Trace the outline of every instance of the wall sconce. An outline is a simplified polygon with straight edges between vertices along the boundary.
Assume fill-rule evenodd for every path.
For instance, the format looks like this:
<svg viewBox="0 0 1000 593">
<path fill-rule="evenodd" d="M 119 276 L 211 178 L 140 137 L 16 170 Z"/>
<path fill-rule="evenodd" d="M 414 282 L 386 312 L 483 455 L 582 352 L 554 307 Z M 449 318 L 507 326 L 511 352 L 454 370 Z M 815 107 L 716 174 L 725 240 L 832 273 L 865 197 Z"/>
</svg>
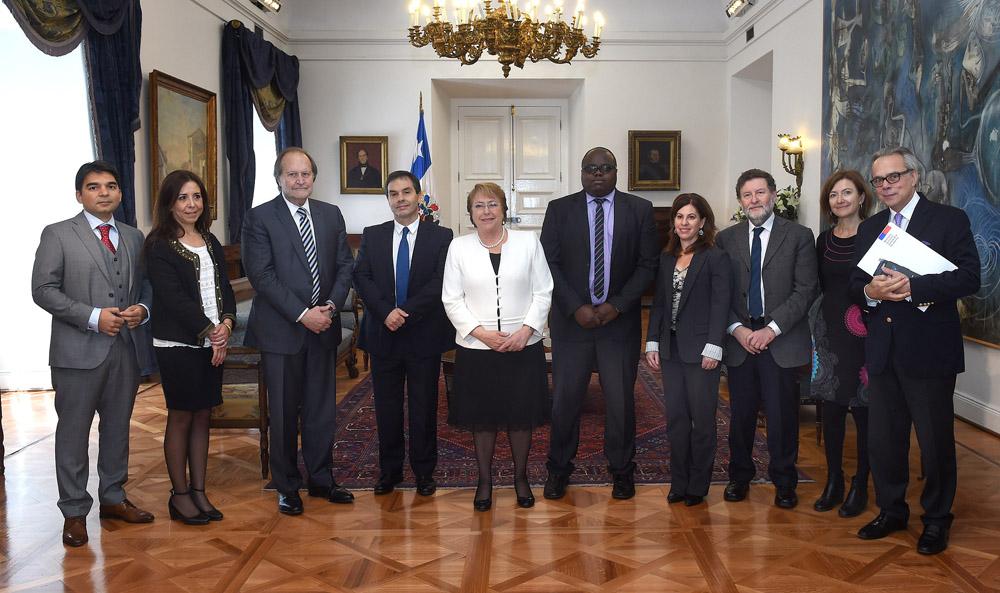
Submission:
<svg viewBox="0 0 1000 593">
<path fill-rule="evenodd" d="M 793 136 L 787 133 L 778 133 L 778 147 L 782 154 L 782 163 L 783 167 L 786 172 L 795 176 L 797 193 L 801 197 L 801 187 L 803 179 L 803 146 L 801 136 Z"/>
<path fill-rule="evenodd" d="M 751 0 L 730 0 L 726 7 L 726 11 L 727 17 L 732 18 L 741 16 L 753 3 Z"/>
<path fill-rule="evenodd" d="M 256 6 L 260 9 L 266 12 L 270 11 L 276 13 L 280 11 L 281 7 L 281 0 L 250 0 L 252 4 Z"/>
</svg>

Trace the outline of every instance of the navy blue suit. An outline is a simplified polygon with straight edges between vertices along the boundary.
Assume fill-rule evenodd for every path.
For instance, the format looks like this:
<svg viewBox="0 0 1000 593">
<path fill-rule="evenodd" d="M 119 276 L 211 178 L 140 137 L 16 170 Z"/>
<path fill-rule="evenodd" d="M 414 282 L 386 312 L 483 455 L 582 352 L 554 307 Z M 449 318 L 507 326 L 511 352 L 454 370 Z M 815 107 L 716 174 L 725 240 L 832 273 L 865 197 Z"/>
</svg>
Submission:
<svg viewBox="0 0 1000 593">
<path fill-rule="evenodd" d="M 371 355 L 376 419 L 379 438 L 379 455 L 382 478 L 394 482 L 401 480 L 405 455 L 403 423 L 404 384 L 407 392 L 411 466 L 416 476 L 431 477 L 436 466 L 437 456 L 436 438 L 438 387 L 441 353 L 454 348 L 455 330 L 447 319 L 441 299 L 442 279 L 448 248 L 453 236 L 452 230 L 421 220 L 414 237 L 405 304 L 399 307 L 409 315 L 403 326 L 392 332 L 383 322 L 396 305 L 395 271 L 392 254 L 394 221 L 365 228 L 353 275 L 355 287 L 365 304 L 365 312 L 358 345 Z"/>
<path fill-rule="evenodd" d="M 953 517 L 951 510 L 957 484 L 957 474 L 953 425 L 953 400 L 956 374 L 964 371 L 964 350 L 957 304 L 959 298 L 973 294 L 980 288 L 980 260 L 966 213 L 958 208 L 935 203 L 920 197 L 906 226 L 906 232 L 924 243 L 958 267 L 954 271 L 916 277 L 910 280 L 912 301 L 883 301 L 869 308 L 863 290 L 872 277 L 859 268 L 854 269 L 849 283 L 852 300 L 869 309 L 866 345 L 866 365 L 870 383 L 869 433 L 872 471 L 875 483 L 878 505 L 883 512 L 905 521 L 910 513 L 905 498 L 909 476 L 908 461 L 911 422 L 916 430 L 926 482 L 921 498 L 924 523 L 949 526 Z M 857 237 L 856 263 L 862 258 L 889 221 L 890 212 L 887 208 L 861 223 Z M 920 304 L 931 304 L 923 313 L 916 307 Z"/>
</svg>

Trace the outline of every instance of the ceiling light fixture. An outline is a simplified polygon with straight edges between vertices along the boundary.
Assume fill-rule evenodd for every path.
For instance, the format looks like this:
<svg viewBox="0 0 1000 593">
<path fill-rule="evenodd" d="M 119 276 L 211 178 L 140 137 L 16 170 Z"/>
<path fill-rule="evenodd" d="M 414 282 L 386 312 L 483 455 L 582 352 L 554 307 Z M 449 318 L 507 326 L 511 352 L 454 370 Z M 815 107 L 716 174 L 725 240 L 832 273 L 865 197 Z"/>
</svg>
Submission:
<svg viewBox="0 0 1000 593">
<path fill-rule="evenodd" d="M 276 13 L 280 11 L 281 7 L 281 0 L 250 0 L 252 4 L 253 4 L 263 11 L 268 12 L 268 11 Z"/>
<path fill-rule="evenodd" d="M 725 10 L 728 17 L 732 18 L 741 16 L 754 3 L 750 0 L 730 0 Z"/>
</svg>

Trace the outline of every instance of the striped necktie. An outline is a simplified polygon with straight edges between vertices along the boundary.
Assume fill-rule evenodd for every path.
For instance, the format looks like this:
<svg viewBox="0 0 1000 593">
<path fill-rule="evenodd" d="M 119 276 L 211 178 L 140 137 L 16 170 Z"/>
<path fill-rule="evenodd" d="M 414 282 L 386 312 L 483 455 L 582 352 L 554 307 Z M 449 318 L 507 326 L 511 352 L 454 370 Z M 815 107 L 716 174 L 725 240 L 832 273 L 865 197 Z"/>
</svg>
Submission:
<svg viewBox="0 0 1000 593">
<path fill-rule="evenodd" d="M 605 294 L 605 232 L 605 215 L 603 206 L 606 201 L 604 198 L 596 198 L 594 202 L 596 206 L 594 218 L 594 271 L 593 290 L 594 296 L 598 299 L 603 299 Z"/>
<path fill-rule="evenodd" d="M 312 229 L 306 209 L 300 206 L 297 211 L 299 218 L 299 222 L 298 226 L 312 280 L 312 292 L 310 305 L 314 306 L 318 303 L 320 294 L 320 281 L 318 269 L 318 264 L 316 252 L 316 246 Z"/>
</svg>

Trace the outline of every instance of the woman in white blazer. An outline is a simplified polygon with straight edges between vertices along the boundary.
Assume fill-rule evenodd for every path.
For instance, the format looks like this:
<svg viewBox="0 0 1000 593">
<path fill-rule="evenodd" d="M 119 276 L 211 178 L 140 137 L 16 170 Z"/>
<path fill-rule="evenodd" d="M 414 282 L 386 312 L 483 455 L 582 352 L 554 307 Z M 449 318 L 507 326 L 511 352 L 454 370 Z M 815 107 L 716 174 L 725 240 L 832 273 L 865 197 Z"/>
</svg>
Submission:
<svg viewBox="0 0 1000 593">
<path fill-rule="evenodd" d="M 495 183 L 476 184 L 467 198 L 467 209 L 476 232 L 455 238 L 449 248 L 443 280 L 442 299 L 448 316 L 457 331 L 455 372 L 448 419 L 449 424 L 473 431 L 479 474 L 473 508 L 486 512 L 492 505 L 492 462 L 498 429 L 507 431 L 515 470 L 515 490 L 518 507 L 533 507 L 534 500 L 527 477 L 527 462 L 533 428 L 548 422 L 550 407 L 545 356 L 541 340 L 551 304 L 553 281 L 539 240 L 534 232 L 507 229 L 504 223 L 507 212 L 506 194 Z"/>
</svg>

